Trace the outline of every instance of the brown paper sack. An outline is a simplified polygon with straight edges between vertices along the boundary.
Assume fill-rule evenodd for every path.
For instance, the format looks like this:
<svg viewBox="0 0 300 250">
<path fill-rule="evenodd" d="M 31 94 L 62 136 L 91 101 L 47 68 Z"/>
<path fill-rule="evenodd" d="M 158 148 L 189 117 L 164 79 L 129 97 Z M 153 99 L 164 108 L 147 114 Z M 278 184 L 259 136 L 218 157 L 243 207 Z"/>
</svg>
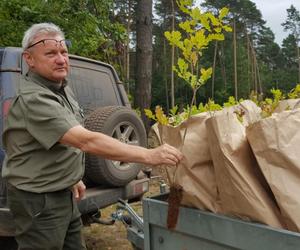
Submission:
<svg viewBox="0 0 300 250">
<path fill-rule="evenodd" d="M 207 113 L 202 113 L 192 117 L 178 126 L 174 127 L 158 125 L 158 127 L 160 138 L 163 143 L 167 143 L 181 150 L 185 157 L 178 166 L 175 174 L 175 167 L 168 167 L 167 171 L 171 181 L 183 187 L 183 198 L 181 204 L 182 205 L 195 208 L 209 210 L 213 212 L 218 212 L 220 209 L 217 189 L 212 159 L 209 150 L 205 123 L 206 119 L 211 116 Z M 186 127 L 188 127 L 185 140 L 183 147 L 182 146 L 183 135 Z"/>
<path fill-rule="evenodd" d="M 167 143 L 182 151 L 185 157 L 178 167 L 175 176 L 174 173 L 175 168 L 168 168 L 167 171 L 169 178 L 173 183 L 173 181 L 183 187 L 183 199 L 181 204 L 190 207 L 209 210 L 215 212 L 220 212 L 220 201 L 218 194 L 214 170 L 212 160 L 209 149 L 207 134 L 206 130 L 205 121 L 212 116 L 220 115 L 224 113 L 233 113 L 238 107 L 229 107 L 221 111 L 214 111 L 200 114 L 192 117 L 188 120 L 176 127 L 166 126 L 155 124 L 152 128 L 152 133 L 157 135 L 156 138 L 162 143 Z M 245 121 L 255 121 L 259 118 L 257 107 L 253 102 L 246 100 L 239 107 L 242 106 L 245 112 L 246 117 Z M 184 144 L 182 148 L 184 132 L 187 126 L 187 132 Z"/>
<path fill-rule="evenodd" d="M 283 227 L 280 221 L 280 215 L 279 210 L 274 200 L 267 184 L 260 170 L 246 138 L 245 129 L 244 125 L 238 120 L 235 114 L 229 113 L 210 118 L 206 121 L 210 150 L 212 156 L 221 203 L 223 213 L 232 216 L 236 216 L 242 219 L 254 221 L 270 225 L 279 228 Z M 244 111 L 249 113 L 245 116 L 243 122 L 247 124 L 252 119 L 256 117 L 256 114 L 250 115 L 254 111 L 249 109 Z M 259 108 L 254 113 L 258 114 Z M 239 108 L 245 108 L 245 104 L 244 106 Z"/>
<path fill-rule="evenodd" d="M 299 193 L 300 187 L 300 156 L 299 152 L 300 144 L 300 109 L 296 109 L 291 111 L 282 111 L 284 112 L 274 114 L 270 117 L 257 122 L 247 127 L 246 132 L 249 142 L 261 169 L 274 195 L 279 206 L 285 222 L 289 230 L 300 231 L 300 197 Z"/>
<path fill-rule="evenodd" d="M 244 115 L 243 116 L 242 123 L 244 126 L 248 126 L 248 125 L 253 123 L 261 119 L 261 108 L 258 107 L 253 101 L 249 100 L 244 100 L 239 104 L 233 107 L 235 110 L 240 111 L 238 110 L 243 110 Z"/>
<path fill-rule="evenodd" d="M 278 113 L 283 111 L 290 110 L 297 108 L 299 108 L 300 106 L 300 99 L 286 99 L 288 100 L 283 100 L 279 102 L 278 106 L 275 108 L 274 113 Z"/>
</svg>

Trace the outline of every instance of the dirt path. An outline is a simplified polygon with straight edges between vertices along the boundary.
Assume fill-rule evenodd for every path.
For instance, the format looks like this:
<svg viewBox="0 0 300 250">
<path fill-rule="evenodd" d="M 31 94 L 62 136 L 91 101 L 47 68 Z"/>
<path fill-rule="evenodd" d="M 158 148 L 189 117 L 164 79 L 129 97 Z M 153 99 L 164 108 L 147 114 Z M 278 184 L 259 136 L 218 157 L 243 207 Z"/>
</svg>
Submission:
<svg viewBox="0 0 300 250">
<path fill-rule="evenodd" d="M 86 242 L 87 248 L 89 250 L 131 250 L 133 249 L 130 242 L 127 240 L 126 229 L 124 225 L 118 221 L 114 225 L 106 226 L 108 225 L 93 224 L 89 227 L 85 227 L 83 231 Z M 152 196 L 159 193 L 159 181 L 156 179 L 150 181 L 150 191 L 144 195 L 147 196 Z M 116 210 L 116 205 L 113 205 L 101 210 L 102 218 L 109 218 L 112 213 Z M 141 202 L 137 202 L 132 204 L 131 205 L 139 215 L 142 215 L 142 207 Z"/>
</svg>

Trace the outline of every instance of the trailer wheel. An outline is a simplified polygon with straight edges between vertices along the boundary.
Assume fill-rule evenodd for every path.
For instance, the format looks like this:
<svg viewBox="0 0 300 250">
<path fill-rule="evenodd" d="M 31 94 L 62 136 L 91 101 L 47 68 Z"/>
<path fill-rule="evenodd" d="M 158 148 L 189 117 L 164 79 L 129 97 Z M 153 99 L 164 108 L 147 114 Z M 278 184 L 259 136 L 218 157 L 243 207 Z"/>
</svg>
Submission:
<svg viewBox="0 0 300 250">
<path fill-rule="evenodd" d="M 103 133 L 112 137 L 122 142 L 132 145 L 137 145 L 146 147 L 146 134 L 144 126 L 141 120 L 134 111 L 128 108 L 120 106 L 110 106 L 106 107 L 100 108 L 92 112 L 85 120 L 85 127 L 90 130 Z M 88 154 L 86 156 L 86 174 L 89 179 L 96 184 L 104 184 L 110 186 L 124 186 L 136 177 L 142 166 L 141 164 L 107 160 L 97 156 Z"/>
</svg>

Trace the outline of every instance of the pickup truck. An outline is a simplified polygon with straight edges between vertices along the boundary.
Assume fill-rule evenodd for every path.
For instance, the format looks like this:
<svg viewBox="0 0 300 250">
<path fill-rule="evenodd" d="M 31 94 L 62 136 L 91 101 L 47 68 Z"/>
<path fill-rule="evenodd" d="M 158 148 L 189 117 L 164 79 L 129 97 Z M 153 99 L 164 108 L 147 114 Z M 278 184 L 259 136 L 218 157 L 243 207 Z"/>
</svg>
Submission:
<svg viewBox="0 0 300 250">
<path fill-rule="evenodd" d="M 85 116 L 85 127 L 94 131 L 102 132 L 124 142 L 136 145 L 145 146 L 147 142 L 145 129 L 141 120 L 133 109 L 132 110 L 123 85 L 119 79 L 115 69 L 109 64 L 86 58 L 73 55 L 70 55 L 70 66 L 69 83 Z M 145 192 L 149 190 L 149 171 L 141 171 L 143 167 L 139 164 L 126 163 L 102 159 L 93 155 L 86 155 L 84 183 L 87 185 L 86 197 L 77 204 L 82 215 L 84 224 L 89 224 L 94 222 L 101 223 L 99 209 L 106 207 L 112 204 L 117 203 L 119 199 L 133 201 L 141 198 Z M 4 121 L 8 111 L 11 102 L 15 96 L 20 82 L 20 77 L 28 71 L 28 67 L 22 59 L 22 49 L 13 47 L 0 48 L 0 131 L 2 136 Z M 17 249 L 17 245 L 14 239 L 15 228 L 9 208 L 7 207 L 6 192 L 6 184 L 0 174 L 0 249 L 7 250 Z M 0 141 L 0 171 L 2 168 L 2 164 L 5 154 L 1 139 Z"/>
</svg>

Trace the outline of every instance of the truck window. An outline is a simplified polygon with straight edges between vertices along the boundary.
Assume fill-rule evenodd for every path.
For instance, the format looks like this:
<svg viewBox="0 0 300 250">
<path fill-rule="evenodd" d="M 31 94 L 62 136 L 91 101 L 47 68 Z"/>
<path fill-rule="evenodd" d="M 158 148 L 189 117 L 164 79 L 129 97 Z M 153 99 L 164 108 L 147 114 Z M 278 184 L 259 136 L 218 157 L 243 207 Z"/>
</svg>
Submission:
<svg viewBox="0 0 300 250">
<path fill-rule="evenodd" d="M 72 89 L 81 107 L 85 110 L 91 110 L 97 107 L 109 106 L 114 105 L 120 105 L 116 93 L 116 87 L 110 72 L 92 69 L 89 68 L 76 66 L 71 64 L 71 67 L 69 77 L 68 76 L 70 86 Z"/>
</svg>

